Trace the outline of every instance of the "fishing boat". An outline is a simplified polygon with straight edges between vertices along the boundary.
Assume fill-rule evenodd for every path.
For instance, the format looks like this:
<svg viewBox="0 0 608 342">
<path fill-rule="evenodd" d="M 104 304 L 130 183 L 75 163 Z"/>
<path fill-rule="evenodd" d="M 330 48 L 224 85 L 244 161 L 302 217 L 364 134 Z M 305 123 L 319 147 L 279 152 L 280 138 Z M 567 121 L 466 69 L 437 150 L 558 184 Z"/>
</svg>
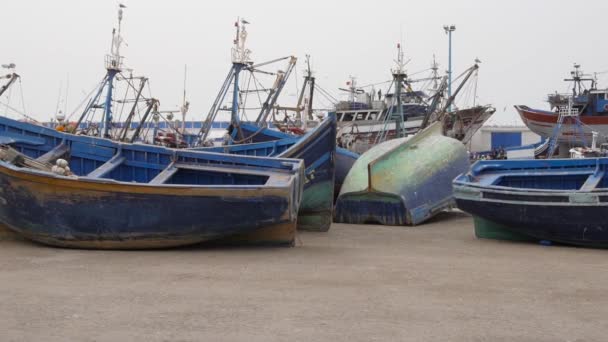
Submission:
<svg viewBox="0 0 608 342">
<path fill-rule="evenodd" d="M 566 157 L 571 147 L 586 147 L 591 141 L 593 132 L 598 132 L 598 144 L 608 143 L 608 89 L 598 89 L 597 78 L 590 75 L 585 75 L 578 64 L 575 64 L 570 78 L 563 80 L 572 84 L 572 91 L 568 94 L 550 94 L 547 99 L 551 106 L 550 110 L 535 109 L 521 104 L 515 107 L 523 121 L 533 132 L 550 141 L 550 157 L 559 147 L 560 157 Z"/>
<path fill-rule="evenodd" d="M 356 224 L 377 223 L 385 225 L 417 225 L 426 221 L 441 211 L 454 205 L 451 183 L 454 178 L 469 168 L 468 155 L 464 145 L 457 140 L 442 135 L 442 127 L 440 123 L 436 123 L 412 137 L 389 140 L 372 148 L 360 156 L 353 166 L 345 180 L 336 203 L 335 222 Z"/>
<path fill-rule="evenodd" d="M 333 217 L 335 150 L 336 121 L 334 116 L 329 116 L 316 127 L 303 136 L 297 136 L 271 130 L 247 123 L 241 123 L 240 128 L 244 135 L 251 137 L 253 142 L 257 136 L 262 142 L 207 148 L 203 150 L 242 155 L 249 155 L 271 157 L 300 159 L 304 161 L 306 167 L 305 176 L 305 182 L 303 196 L 298 213 L 298 230 L 325 231 L 329 230 Z"/>
<path fill-rule="evenodd" d="M 466 144 L 478 130 L 494 113 L 495 109 L 488 105 L 475 105 L 469 108 L 458 109 L 452 108 L 456 98 L 470 79 L 476 75 L 479 68 L 478 61 L 457 78 L 463 78 L 453 94 L 443 101 L 445 92 L 448 86 L 448 78 L 439 76 L 437 63 L 433 62 L 431 69 L 432 73 L 430 77 L 417 80 L 409 77 L 405 69 L 405 62 L 401 45 L 398 46 L 397 66 L 392 70 L 393 79 L 384 96 L 380 90 L 376 96 L 375 90 L 368 92 L 356 85 L 356 79 L 352 78 L 348 83 L 349 89 L 340 89 L 348 93 L 349 99 L 336 104 L 335 114 L 338 121 L 338 133 L 337 142 L 339 146 L 360 154 L 381 142 L 414 134 L 436 121 L 443 121 L 445 135 L 458 139 Z M 426 91 L 413 89 L 414 83 L 423 81 L 434 83 Z"/>
<path fill-rule="evenodd" d="M 212 125 L 222 108 L 230 108 L 231 120 L 223 146 L 214 148 L 211 150 L 224 153 L 300 159 L 304 160 L 306 168 L 306 179 L 302 201 L 299 210 L 298 229 L 321 231 L 328 231 L 332 221 L 333 213 L 336 125 L 335 116 L 331 115 L 305 134 L 300 136 L 269 129 L 269 116 L 276 104 L 283 88 L 298 59 L 292 56 L 278 59 L 272 62 L 288 60 L 286 71 L 277 72 L 273 87 L 268 90 L 267 98 L 261 105 L 255 122 L 241 120 L 246 107 L 240 99 L 250 91 L 238 81 L 246 78 L 247 73 L 268 73 L 258 68 L 269 64 L 264 62 L 255 64 L 249 58 L 250 52 L 246 47 L 248 21 L 240 20 L 235 25 L 237 31 L 232 52 L 232 66 L 224 83 L 205 120 L 197 144 L 205 146 Z M 225 98 L 231 95 L 230 107 L 222 107 Z"/>
<path fill-rule="evenodd" d="M 0 222 L 28 239 L 54 246 L 78 248 L 117 249 L 138 249 L 174 247 L 227 238 L 273 244 L 293 245 L 297 220 L 297 214 L 302 194 L 304 169 L 302 161 L 282 158 L 266 158 L 172 149 L 142 144 L 126 144 L 106 139 L 68 134 L 44 127 L 0 117 L 0 141 L 2 145 L 0 167 Z"/>
<path fill-rule="evenodd" d="M 605 218 L 605 213 L 608 207 L 608 184 L 606 176 L 608 169 L 608 158 L 587 158 L 583 159 L 516 160 L 503 160 L 481 161 L 474 164 L 469 171 L 457 177 L 453 184 L 455 200 L 459 208 L 475 217 L 476 234 L 480 237 L 513 240 L 525 240 L 548 241 L 579 246 L 598 247 L 608 247 L 608 222 Z"/>
</svg>

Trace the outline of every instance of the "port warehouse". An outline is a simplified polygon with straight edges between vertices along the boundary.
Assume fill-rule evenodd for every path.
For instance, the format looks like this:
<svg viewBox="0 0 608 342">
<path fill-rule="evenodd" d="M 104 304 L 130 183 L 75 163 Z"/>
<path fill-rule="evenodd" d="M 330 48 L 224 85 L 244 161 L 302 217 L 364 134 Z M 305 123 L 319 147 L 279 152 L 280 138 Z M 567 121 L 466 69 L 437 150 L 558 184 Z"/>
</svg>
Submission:
<svg viewBox="0 0 608 342">
<path fill-rule="evenodd" d="M 529 129 L 521 120 L 516 113 L 508 112 L 493 115 L 476 133 L 472 138 L 468 145 L 469 152 L 480 152 L 487 151 L 495 149 L 522 146 L 534 144 L 541 141 L 541 137 Z"/>
</svg>

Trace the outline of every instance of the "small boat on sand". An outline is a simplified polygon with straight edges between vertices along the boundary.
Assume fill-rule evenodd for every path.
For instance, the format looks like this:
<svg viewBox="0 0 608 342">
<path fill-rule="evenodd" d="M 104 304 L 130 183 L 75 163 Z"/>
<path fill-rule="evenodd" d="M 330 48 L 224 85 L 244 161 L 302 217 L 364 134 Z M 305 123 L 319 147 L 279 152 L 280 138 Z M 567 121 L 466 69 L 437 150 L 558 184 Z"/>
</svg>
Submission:
<svg viewBox="0 0 608 342">
<path fill-rule="evenodd" d="M 0 117 L 0 142 L 3 146 L 0 164 L 0 222 L 27 238 L 49 245 L 64 247 L 106 249 L 140 249 L 173 247 L 228 238 L 259 243 L 294 245 L 297 214 L 302 194 L 304 169 L 302 161 L 282 158 L 266 158 L 172 149 L 157 146 L 119 143 L 111 140 L 63 133 L 44 127 Z"/>
<path fill-rule="evenodd" d="M 436 123 L 411 138 L 393 139 L 375 146 L 365 153 L 356 161 L 345 180 L 336 204 L 335 215 L 335 222 L 359 224 L 368 223 L 378 223 L 386 225 L 417 225 L 429 219 L 442 210 L 454 205 L 451 185 L 452 179 L 469 167 L 468 156 L 463 144 L 457 140 L 443 136 L 441 123 Z"/>
<path fill-rule="evenodd" d="M 296 136 L 245 123 L 240 124 L 241 131 L 253 141 L 258 137 L 263 142 L 237 145 L 229 145 L 211 148 L 205 148 L 201 150 L 233 154 L 285 158 L 303 159 L 306 168 L 303 197 L 298 214 L 298 229 L 313 231 L 325 231 L 329 230 L 333 217 L 334 184 L 336 123 L 335 116 L 330 116 L 304 136 Z M 272 136 L 280 140 L 271 140 Z"/>
<path fill-rule="evenodd" d="M 456 201 L 459 208 L 473 215 L 476 220 L 476 233 L 478 237 L 508 240 L 526 240 L 547 241 L 580 246 L 608 248 L 608 222 L 605 215 L 608 205 L 608 158 L 587 158 L 582 159 L 520 160 L 503 160 L 481 161 L 473 165 L 470 171 L 457 177 L 453 184 Z"/>
</svg>

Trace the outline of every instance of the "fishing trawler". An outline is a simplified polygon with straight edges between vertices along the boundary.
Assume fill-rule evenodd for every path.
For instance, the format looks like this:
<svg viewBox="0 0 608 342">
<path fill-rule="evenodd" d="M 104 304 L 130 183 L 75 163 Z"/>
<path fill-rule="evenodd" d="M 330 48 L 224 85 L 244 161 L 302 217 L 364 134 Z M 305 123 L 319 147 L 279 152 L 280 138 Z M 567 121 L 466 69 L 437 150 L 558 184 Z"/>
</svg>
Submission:
<svg viewBox="0 0 608 342">
<path fill-rule="evenodd" d="M 269 129 L 268 121 L 288 78 L 295 66 L 297 59 L 292 56 L 277 59 L 273 61 L 254 64 L 249 57 L 251 52 L 246 46 L 248 21 L 242 20 L 236 22 L 236 37 L 232 51 L 232 66 L 220 91 L 201 128 L 200 134 L 195 141 L 196 146 L 208 146 L 207 140 L 213 123 L 222 109 L 231 111 L 231 119 L 223 146 L 210 149 L 214 151 L 232 154 L 303 159 L 306 166 L 306 182 L 304 186 L 303 199 L 299 209 L 298 229 L 321 231 L 329 231 L 333 214 L 335 154 L 336 148 L 336 119 L 331 114 L 304 135 L 293 135 Z M 276 73 L 273 87 L 269 89 L 266 100 L 261 104 L 256 120 L 252 122 L 245 122 L 243 118 L 246 110 L 245 105 L 241 100 L 249 91 L 245 82 L 239 81 L 254 73 L 267 73 L 260 67 L 284 60 L 288 61 L 286 69 Z M 226 97 L 229 97 L 229 106 L 222 106 Z"/>
<path fill-rule="evenodd" d="M 455 99 L 470 78 L 477 73 L 479 60 L 461 75 L 462 81 L 452 96 L 446 99 L 444 95 L 448 85 L 448 77 L 440 77 L 438 73 L 438 65 L 434 60 L 430 69 L 432 73 L 430 77 L 417 80 L 410 79 L 406 73 L 403 52 L 399 43 L 398 50 L 397 67 L 392 70 L 393 80 L 387 92 L 383 98 L 381 90 L 376 95 L 375 91 L 367 92 L 362 88 L 358 88 L 354 77 L 348 82 L 349 88 L 340 90 L 346 91 L 349 96 L 348 100 L 337 103 L 335 112 L 339 128 L 337 141 L 339 146 L 357 153 L 363 153 L 380 142 L 396 138 L 415 134 L 435 121 L 443 121 L 444 134 L 467 143 L 473 135 L 490 117 L 496 110 L 491 106 L 475 105 L 469 108 L 450 111 Z M 413 82 L 432 81 L 432 86 L 426 91 L 413 89 Z"/>
<path fill-rule="evenodd" d="M 550 110 L 534 109 L 523 105 L 519 105 L 515 107 L 523 121 L 532 131 L 551 142 L 550 150 L 561 150 L 560 156 L 564 156 L 573 147 L 587 147 L 593 138 L 593 132 L 598 132 L 597 143 L 600 144 L 608 142 L 608 89 L 599 89 L 597 83 L 597 75 L 593 77 L 584 74 L 579 65 L 575 64 L 570 78 L 564 80 L 572 83 L 572 91 L 569 95 L 556 93 L 548 96 L 548 101 L 551 106 Z"/>
</svg>

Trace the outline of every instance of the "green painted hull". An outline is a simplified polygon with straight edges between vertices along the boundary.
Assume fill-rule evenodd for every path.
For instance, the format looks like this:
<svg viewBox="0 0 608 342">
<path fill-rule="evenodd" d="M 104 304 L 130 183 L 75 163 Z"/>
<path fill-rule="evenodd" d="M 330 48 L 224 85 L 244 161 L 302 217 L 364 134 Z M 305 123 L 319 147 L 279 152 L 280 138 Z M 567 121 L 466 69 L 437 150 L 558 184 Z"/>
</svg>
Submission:
<svg viewBox="0 0 608 342">
<path fill-rule="evenodd" d="M 344 182 L 336 206 L 336 222 L 349 223 L 377 223 L 389 225 L 417 225 L 429 219 L 444 209 L 454 206 L 452 191 L 452 180 L 469 168 L 468 154 L 460 141 L 444 136 L 441 131 L 441 125 L 435 124 L 411 138 L 393 139 L 378 145 L 367 151 L 356 161 Z"/>
<path fill-rule="evenodd" d="M 333 208 L 334 190 L 334 186 L 333 182 L 328 181 L 326 182 L 318 183 L 310 186 L 304 191 L 298 214 L 298 220 L 297 224 L 299 230 L 325 232 L 329 230 L 333 219 L 333 214 L 332 210 L 323 208 Z"/>
<path fill-rule="evenodd" d="M 477 238 L 482 239 L 502 240 L 507 241 L 521 241 L 528 242 L 537 241 L 538 239 L 522 234 L 517 233 L 510 230 L 506 226 L 478 217 L 474 216 L 474 220 L 475 234 Z"/>
</svg>

